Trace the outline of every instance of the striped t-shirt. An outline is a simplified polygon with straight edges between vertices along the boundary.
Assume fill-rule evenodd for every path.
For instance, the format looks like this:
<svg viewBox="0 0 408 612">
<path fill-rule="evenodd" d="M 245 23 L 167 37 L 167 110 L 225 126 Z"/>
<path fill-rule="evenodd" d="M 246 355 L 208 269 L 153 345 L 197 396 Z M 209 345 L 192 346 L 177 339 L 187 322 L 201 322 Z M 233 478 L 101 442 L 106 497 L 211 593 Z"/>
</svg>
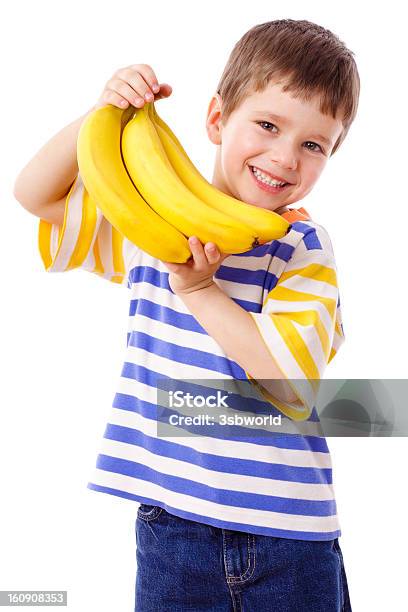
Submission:
<svg viewBox="0 0 408 612">
<path fill-rule="evenodd" d="M 290 210 L 282 214 L 291 224 L 290 231 L 281 239 L 268 242 L 244 253 L 229 255 L 216 272 L 214 280 L 221 289 L 252 316 L 269 351 L 301 400 L 302 406 L 279 401 L 225 354 L 221 347 L 200 325 L 168 283 L 169 271 L 162 262 L 143 251 L 118 232 L 89 198 L 79 174 L 67 197 L 64 221 L 62 227 L 40 220 L 38 237 L 41 257 L 47 272 L 58 272 L 81 268 L 113 282 L 125 285 L 130 291 L 129 322 L 125 360 L 93 473 L 88 488 L 141 503 L 157 505 L 178 516 L 222 528 L 273 536 L 309 540 L 330 540 L 341 535 L 333 489 L 331 457 L 314 404 L 320 380 L 344 339 L 334 253 L 327 231 L 312 220 L 304 208 Z M 257 398 L 244 403 L 246 415 L 249 407 L 257 414 L 280 415 L 281 424 L 278 433 L 266 436 L 252 435 L 255 429 L 233 430 L 227 437 L 218 426 L 208 435 L 164 436 L 158 434 L 158 380 L 245 380 L 249 389 L 259 390 Z"/>
</svg>

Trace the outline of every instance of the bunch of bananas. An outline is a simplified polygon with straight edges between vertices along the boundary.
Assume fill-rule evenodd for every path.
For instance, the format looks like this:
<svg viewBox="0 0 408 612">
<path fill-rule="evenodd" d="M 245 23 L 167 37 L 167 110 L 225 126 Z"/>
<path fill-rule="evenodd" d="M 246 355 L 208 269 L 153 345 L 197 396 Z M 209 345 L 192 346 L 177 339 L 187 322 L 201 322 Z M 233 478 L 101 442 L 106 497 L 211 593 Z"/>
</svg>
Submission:
<svg viewBox="0 0 408 612">
<path fill-rule="evenodd" d="M 122 110 L 112 105 L 97 109 L 88 115 L 80 128 L 77 144 L 77 155 L 79 170 L 88 195 L 111 224 L 127 238 L 147 253 L 164 261 L 184 264 L 192 255 L 186 238 L 195 234 L 203 244 L 210 241 L 215 243 L 221 252 L 230 254 L 248 251 L 258 245 L 284 236 L 290 228 L 288 221 L 276 213 L 247 204 L 222 192 L 209 183 L 198 171 L 169 127 L 158 115 L 152 101 L 139 110 L 132 107 Z"/>
</svg>

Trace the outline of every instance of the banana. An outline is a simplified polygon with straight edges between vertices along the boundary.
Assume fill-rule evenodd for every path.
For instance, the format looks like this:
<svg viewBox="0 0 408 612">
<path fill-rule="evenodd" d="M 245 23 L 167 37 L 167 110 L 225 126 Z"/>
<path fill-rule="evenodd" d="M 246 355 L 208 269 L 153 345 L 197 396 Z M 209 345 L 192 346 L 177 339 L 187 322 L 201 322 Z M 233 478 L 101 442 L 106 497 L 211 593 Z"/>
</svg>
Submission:
<svg viewBox="0 0 408 612">
<path fill-rule="evenodd" d="M 79 131 L 77 143 L 77 157 L 79 170 L 87 192 L 111 224 L 128 239 L 149 254 L 161 260 L 176 263 L 184 263 L 192 256 L 187 239 L 179 230 L 156 213 L 147 203 L 136 189 L 128 175 L 122 159 L 120 142 L 122 129 L 134 110 L 133 106 L 123 110 L 109 104 L 92 112 L 84 121 Z"/>
<path fill-rule="evenodd" d="M 261 243 L 281 238 L 288 232 L 290 225 L 286 219 L 272 211 L 251 205 L 226 194 L 215 187 L 204 178 L 192 162 L 179 141 L 170 128 L 159 116 L 152 103 L 149 111 L 166 154 L 177 174 L 189 190 L 206 203 L 215 209 L 228 214 L 252 228 Z"/>
<path fill-rule="evenodd" d="M 210 241 L 215 243 L 221 252 L 229 254 L 241 253 L 252 249 L 254 245 L 259 244 L 257 236 L 252 229 L 232 216 L 209 206 L 188 189 L 176 174 L 167 157 L 148 111 L 149 107 L 152 103 L 145 103 L 141 109 L 137 109 L 135 114 L 124 127 L 121 141 L 123 158 L 128 173 L 136 187 L 143 197 L 155 211 L 187 236 L 196 235 L 203 244 Z"/>
</svg>

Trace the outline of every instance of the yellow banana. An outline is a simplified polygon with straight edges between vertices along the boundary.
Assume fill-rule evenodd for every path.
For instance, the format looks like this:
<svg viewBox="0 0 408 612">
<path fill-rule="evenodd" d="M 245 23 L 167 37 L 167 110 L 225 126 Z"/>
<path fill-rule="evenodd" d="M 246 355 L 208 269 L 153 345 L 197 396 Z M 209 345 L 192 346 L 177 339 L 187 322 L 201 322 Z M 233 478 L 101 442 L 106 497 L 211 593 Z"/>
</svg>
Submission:
<svg viewBox="0 0 408 612">
<path fill-rule="evenodd" d="M 136 189 L 128 175 L 122 159 L 120 142 L 123 126 L 134 111 L 132 107 L 122 110 L 112 105 L 108 105 L 91 112 L 80 127 L 77 143 L 77 155 L 79 170 L 87 192 L 110 223 L 128 239 L 147 253 L 164 261 L 176 263 L 184 263 L 192 256 L 186 237 L 176 228 L 152 209 Z"/>
<path fill-rule="evenodd" d="M 166 154 L 178 176 L 190 191 L 213 208 L 228 214 L 252 228 L 261 243 L 280 238 L 284 236 L 290 227 L 289 222 L 277 213 L 269 210 L 251 205 L 226 194 L 215 187 L 204 178 L 192 162 L 179 141 L 170 128 L 158 115 L 155 106 L 150 104 L 150 116 L 153 121 Z"/>
<path fill-rule="evenodd" d="M 221 252 L 231 254 L 244 252 L 249 250 L 259 243 L 254 231 L 236 218 L 209 206 L 188 189 L 180 179 L 169 162 L 148 111 L 149 107 L 152 103 L 145 103 L 142 109 L 137 109 L 135 114 L 124 127 L 121 143 L 124 162 L 130 177 L 140 193 L 153 209 L 187 236 L 196 235 L 203 244 L 210 241 L 215 243 Z"/>
</svg>

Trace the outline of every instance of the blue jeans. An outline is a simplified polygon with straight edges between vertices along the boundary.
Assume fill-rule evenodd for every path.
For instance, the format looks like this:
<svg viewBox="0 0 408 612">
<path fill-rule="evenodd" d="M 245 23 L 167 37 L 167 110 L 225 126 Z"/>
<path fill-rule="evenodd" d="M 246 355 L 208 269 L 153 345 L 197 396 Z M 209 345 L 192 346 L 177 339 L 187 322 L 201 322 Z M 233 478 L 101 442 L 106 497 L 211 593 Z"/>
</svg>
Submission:
<svg viewBox="0 0 408 612">
<path fill-rule="evenodd" d="M 136 524 L 136 554 L 137 566 L 135 596 L 135 612 L 250 612 L 259 610 L 265 612 L 350 612 L 351 608 L 341 549 L 337 539 L 326 541 L 310 541 L 267 536 L 219 528 L 179 517 L 158 506 L 141 504 L 138 509 Z"/>
</svg>

